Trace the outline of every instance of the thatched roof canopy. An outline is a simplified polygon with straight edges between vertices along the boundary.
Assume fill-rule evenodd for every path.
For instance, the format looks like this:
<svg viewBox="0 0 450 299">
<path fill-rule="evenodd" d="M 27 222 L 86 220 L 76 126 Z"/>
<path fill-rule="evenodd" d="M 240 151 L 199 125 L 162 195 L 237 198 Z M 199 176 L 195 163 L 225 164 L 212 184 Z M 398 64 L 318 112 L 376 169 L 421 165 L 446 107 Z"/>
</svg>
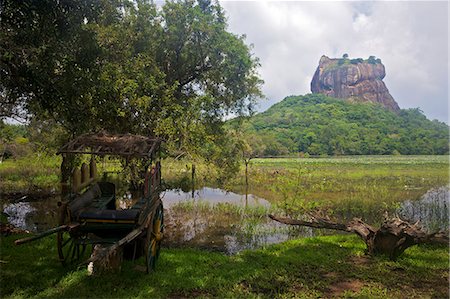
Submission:
<svg viewBox="0 0 450 299">
<path fill-rule="evenodd" d="M 162 139 L 158 138 L 151 138 L 138 135 L 124 134 L 109 134 L 105 132 L 100 132 L 93 134 L 84 134 L 77 137 L 61 147 L 57 154 L 71 153 L 72 154 L 91 154 L 103 156 L 104 155 L 116 155 L 126 157 L 151 157 L 159 150 Z"/>
</svg>

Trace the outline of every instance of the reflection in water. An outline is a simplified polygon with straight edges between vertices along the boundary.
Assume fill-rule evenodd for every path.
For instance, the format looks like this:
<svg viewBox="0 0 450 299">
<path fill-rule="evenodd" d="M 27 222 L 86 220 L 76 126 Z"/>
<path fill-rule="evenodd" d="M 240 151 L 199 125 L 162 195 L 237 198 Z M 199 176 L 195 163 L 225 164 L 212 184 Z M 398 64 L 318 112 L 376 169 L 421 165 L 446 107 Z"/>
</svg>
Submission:
<svg viewBox="0 0 450 299">
<path fill-rule="evenodd" d="M 408 200 L 402 203 L 401 207 L 397 210 L 401 218 L 411 222 L 415 222 L 419 221 L 420 226 L 429 232 L 441 230 L 445 230 L 449 228 L 449 187 L 442 187 L 430 190 L 422 196 L 420 200 L 412 201 Z"/>
<path fill-rule="evenodd" d="M 247 202 L 245 196 L 233 193 L 228 193 L 220 189 L 204 188 L 196 192 L 193 200 L 189 192 L 168 191 L 163 199 L 166 210 L 166 227 L 164 245 L 169 246 L 182 246 L 211 249 L 233 254 L 242 250 L 258 248 L 270 244 L 277 243 L 296 238 L 339 233 L 335 231 L 314 229 L 306 227 L 298 227 L 288 226 L 272 221 L 266 216 L 271 204 L 265 200 L 249 194 Z M 397 212 L 404 220 L 415 221 L 420 220 L 423 227 L 430 231 L 448 228 L 449 222 L 448 204 L 449 196 L 448 187 L 441 187 L 429 191 L 416 201 L 405 201 Z M 371 223 L 379 223 L 383 214 L 366 209 L 367 216 L 362 210 L 346 209 L 342 221 L 363 216 Z M 394 208 L 390 213 L 396 212 Z"/>
<path fill-rule="evenodd" d="M 233 254 L 246 249 L 259 248 L 269 244 L 278 243 L 303 236 L 313 236 L 312 228 L 287 226 L 271 220 L 266 216 L 271 205 L 268 201 L 250 194 L 242 195 L 218 189 L 204 188 L 195 192 L 193 199 L 190 192 L 182 192 L 174 190 L 167 191 L 163 197 L 163 203 L 166 209 L 165 218 L 165 246 L 183 246 L 201 248 L 220 251 L 229 254 Z"/>
<path fill-rule="evenodd" d="M 205 187 L 201 189 L 194 192 L 184 192 L 177 190 L 168 190 L 162 194 L 163 201 L 165 208 L 170 207 L 176 204 L 185 202 L 206 203 L 206 202 L 213 205 L 218 204 L 222 204 L 226 203 L 231 204 L 242 206 L 257 206 L 270 207 L 271 204 L 266 200 L 258 197 L 251 194 L 243 195 L 230 192 L 221 189 Z"/>
<path fill-rule="evenodd" d="M 288 226 L 271 220 L 266 216 L 271 206 L 268 201 L 250 194 L 247 196 L 212 188 L 204 188 L 195 192 L 193 199 L 191 192 L 182 192 L 170 190 L 162 194 L 165 211 L 164 247 L 193 247 L 219 251 L 231 254 L 247 249 L 259 248 L 269 244 L 277 243 L 296 238 L 327 234 L 336 234 L 336 231 L 322 230 L 303 227 Z M 422 226 L 429 231 L 448 228 L 449 224 L 449 187 L 441 187 L 429 191 L 418 200 L 403 202 L 397 212 L 402 218 L 413 222 L 420 220 Z M 54 197 L 34 202 L 27 202 L 11 203 L 3 205 L 3 211 L 9 215 L 9 222 L 22 229 L 38 232 L 57 226 L 57 204 L 58 198 Z M 365 216 L 360 210 L 356 210 L 349 207 L 342 207 L 345 211 L 345 215 L 334 215 L 349 218 Z M 117 208 L 126 208 L 133 202 L 133 196 L 127 196 L 118 202 Z M 371 214 L 383 215 L 368 207 L 366 222 Z"/>
<path fill-rule="evenodd" d="M 49 229 L 58 226 L 57 207 L 58 197 L 50 197 L 42 200 L 29 202 L 21 202 L 5 204 L 3 206 L 3 212 L 7 214 L 9 223 L 21 229 L 33 232 L 41 232 Z"/>
<path fill-rule="evenodd" d="M 9 223 L 19 228 L 23 229 L 27 229 L 33 231 L 36 229 L 33 223 L 30 223 L 28 215 L 37 209 L 33 208 L 29 202 L 19 202 L 15 203 L 9 205 L 4 208 L 4 213 L 8 214 L 8 219 Z"/>
<path fill-rule="evenodd" d="M 223 204 L 215 207 L 211 206 L 207 207 L 200 205 L 186 207 L 182 205 L 174 205 L 165 211 L 165 238 L 164 242 L 165 246 L 174 247 L 180 247 L 178 246 L 201 248 L 224 252 L 228 254 L 233 254 L 242 250 L 258 248 L 266 245 L 280 242 L 304 236 L 313 236 L 313 231 L 309 228 L 302 227 L 298 228 L 284 225 L 269 219 L 263 211 L 252 211 L 253 208 L 245 209 L 237 209 L 230 204 Z"/>
</svg>

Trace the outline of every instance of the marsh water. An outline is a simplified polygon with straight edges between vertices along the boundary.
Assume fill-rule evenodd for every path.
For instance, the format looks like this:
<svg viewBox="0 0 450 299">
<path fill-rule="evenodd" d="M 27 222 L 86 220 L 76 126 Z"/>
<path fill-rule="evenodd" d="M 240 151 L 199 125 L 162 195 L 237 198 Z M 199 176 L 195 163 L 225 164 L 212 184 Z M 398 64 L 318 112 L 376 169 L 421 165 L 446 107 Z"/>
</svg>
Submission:
<svg viewBox="0 0 450 299">
<path fill-rule="evenodd" d="M 254 249 L 296 238 L 337 233 L 332 231 L 282 225 L 269 219 L 267 215 L 273 207 L 268 200 L 249 194 L 239 194 L 215 188 L 206 187 L 192 192 L 184 192 L 177 190 L 168 190 L 161 194 L 165 209 L 165 235 L 164 246 L 171 247 L 191 247 L 217 251 L 233 254 L 246 249 Z M 391 208 L 390 213 L 396 212 L 403 219 L 413 222 L 419 221 L 421 226 L 428 231 L 434 231 L 449 228 L 449 187 L 445 186 L 428 190 L 418 199 L 404 200 L 399 206 Z M 36 201 L 27 201 L 27 197 L 23 197 L 3 204 L 3 212 L 8 215 L 8 221 L 17 227 L 34 232 L 39 232 L 57 226 L 58 222 L 56 208 L 59 197 L 52 197 Z M 378 221 L 380 216 L 368 210 L 362 216 L 360 211 L 354 213 L 350 210 L 343 212 L 336 211 L 335 217 L 343 219 L 354 217 L 360 217 L 371 223 Z"/>
</svg>

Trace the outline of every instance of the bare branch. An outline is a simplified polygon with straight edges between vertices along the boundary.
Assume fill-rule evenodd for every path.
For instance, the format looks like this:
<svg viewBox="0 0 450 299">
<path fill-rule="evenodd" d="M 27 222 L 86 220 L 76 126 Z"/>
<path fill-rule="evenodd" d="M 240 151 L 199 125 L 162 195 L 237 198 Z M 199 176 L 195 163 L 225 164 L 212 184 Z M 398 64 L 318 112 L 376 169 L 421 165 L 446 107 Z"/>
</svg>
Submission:
<svg viewBox="0 0 450 299">
<path fill-rule="evenodd" d="M 419 227 L 418 223 L 412 224 L 400 219 L 398 216 L 390 219 L 385 214 L 385 219 L 380 228 L 377 229 L 365 223 L 361 219 L 355 218 L 346 224 L 331 221 L 328 217 L 313 215 L 309 215 L 310 221 L 299 220 L 269 215 L 270 218 L 283 224 L 304 226 L 316 228 L 323 228 L 355 233 L 364 240 L 367 246 L 366 252 L 371 255 L 380 253 L 388 255 L 391 259 L 395 259 L 409 247 L 419 244 L 425 243 L 444 244 L 448 244 L 449 240 L 449 236 L 448 232 L 437 232 L 428 234 Z"/>
</svg>

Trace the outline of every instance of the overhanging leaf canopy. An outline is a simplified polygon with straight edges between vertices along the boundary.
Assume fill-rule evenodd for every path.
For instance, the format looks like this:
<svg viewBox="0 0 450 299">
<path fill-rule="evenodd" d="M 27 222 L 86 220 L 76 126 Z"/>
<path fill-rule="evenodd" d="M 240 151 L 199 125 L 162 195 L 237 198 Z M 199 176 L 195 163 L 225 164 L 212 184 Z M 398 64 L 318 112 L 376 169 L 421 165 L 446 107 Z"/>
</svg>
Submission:
<svg viewBox="0 0 450 299">
<path fill-rule="evenodd" d="M 109 134 L 105 132 L 100 132 L 98 133 L 94 133 L 84 134 L 77 137 L 61 147 L 57 154 L 90 154 L 102 156 L 107 155 L 115 155 L 125 157 L 131 157 L 142 158 L 147 157 L 151 158 L 154 154 L 160 150 L 160 145 L 163 140 L 159 138 L 154 138 L 137 135 L 127 134 Z"/>
</svg>

